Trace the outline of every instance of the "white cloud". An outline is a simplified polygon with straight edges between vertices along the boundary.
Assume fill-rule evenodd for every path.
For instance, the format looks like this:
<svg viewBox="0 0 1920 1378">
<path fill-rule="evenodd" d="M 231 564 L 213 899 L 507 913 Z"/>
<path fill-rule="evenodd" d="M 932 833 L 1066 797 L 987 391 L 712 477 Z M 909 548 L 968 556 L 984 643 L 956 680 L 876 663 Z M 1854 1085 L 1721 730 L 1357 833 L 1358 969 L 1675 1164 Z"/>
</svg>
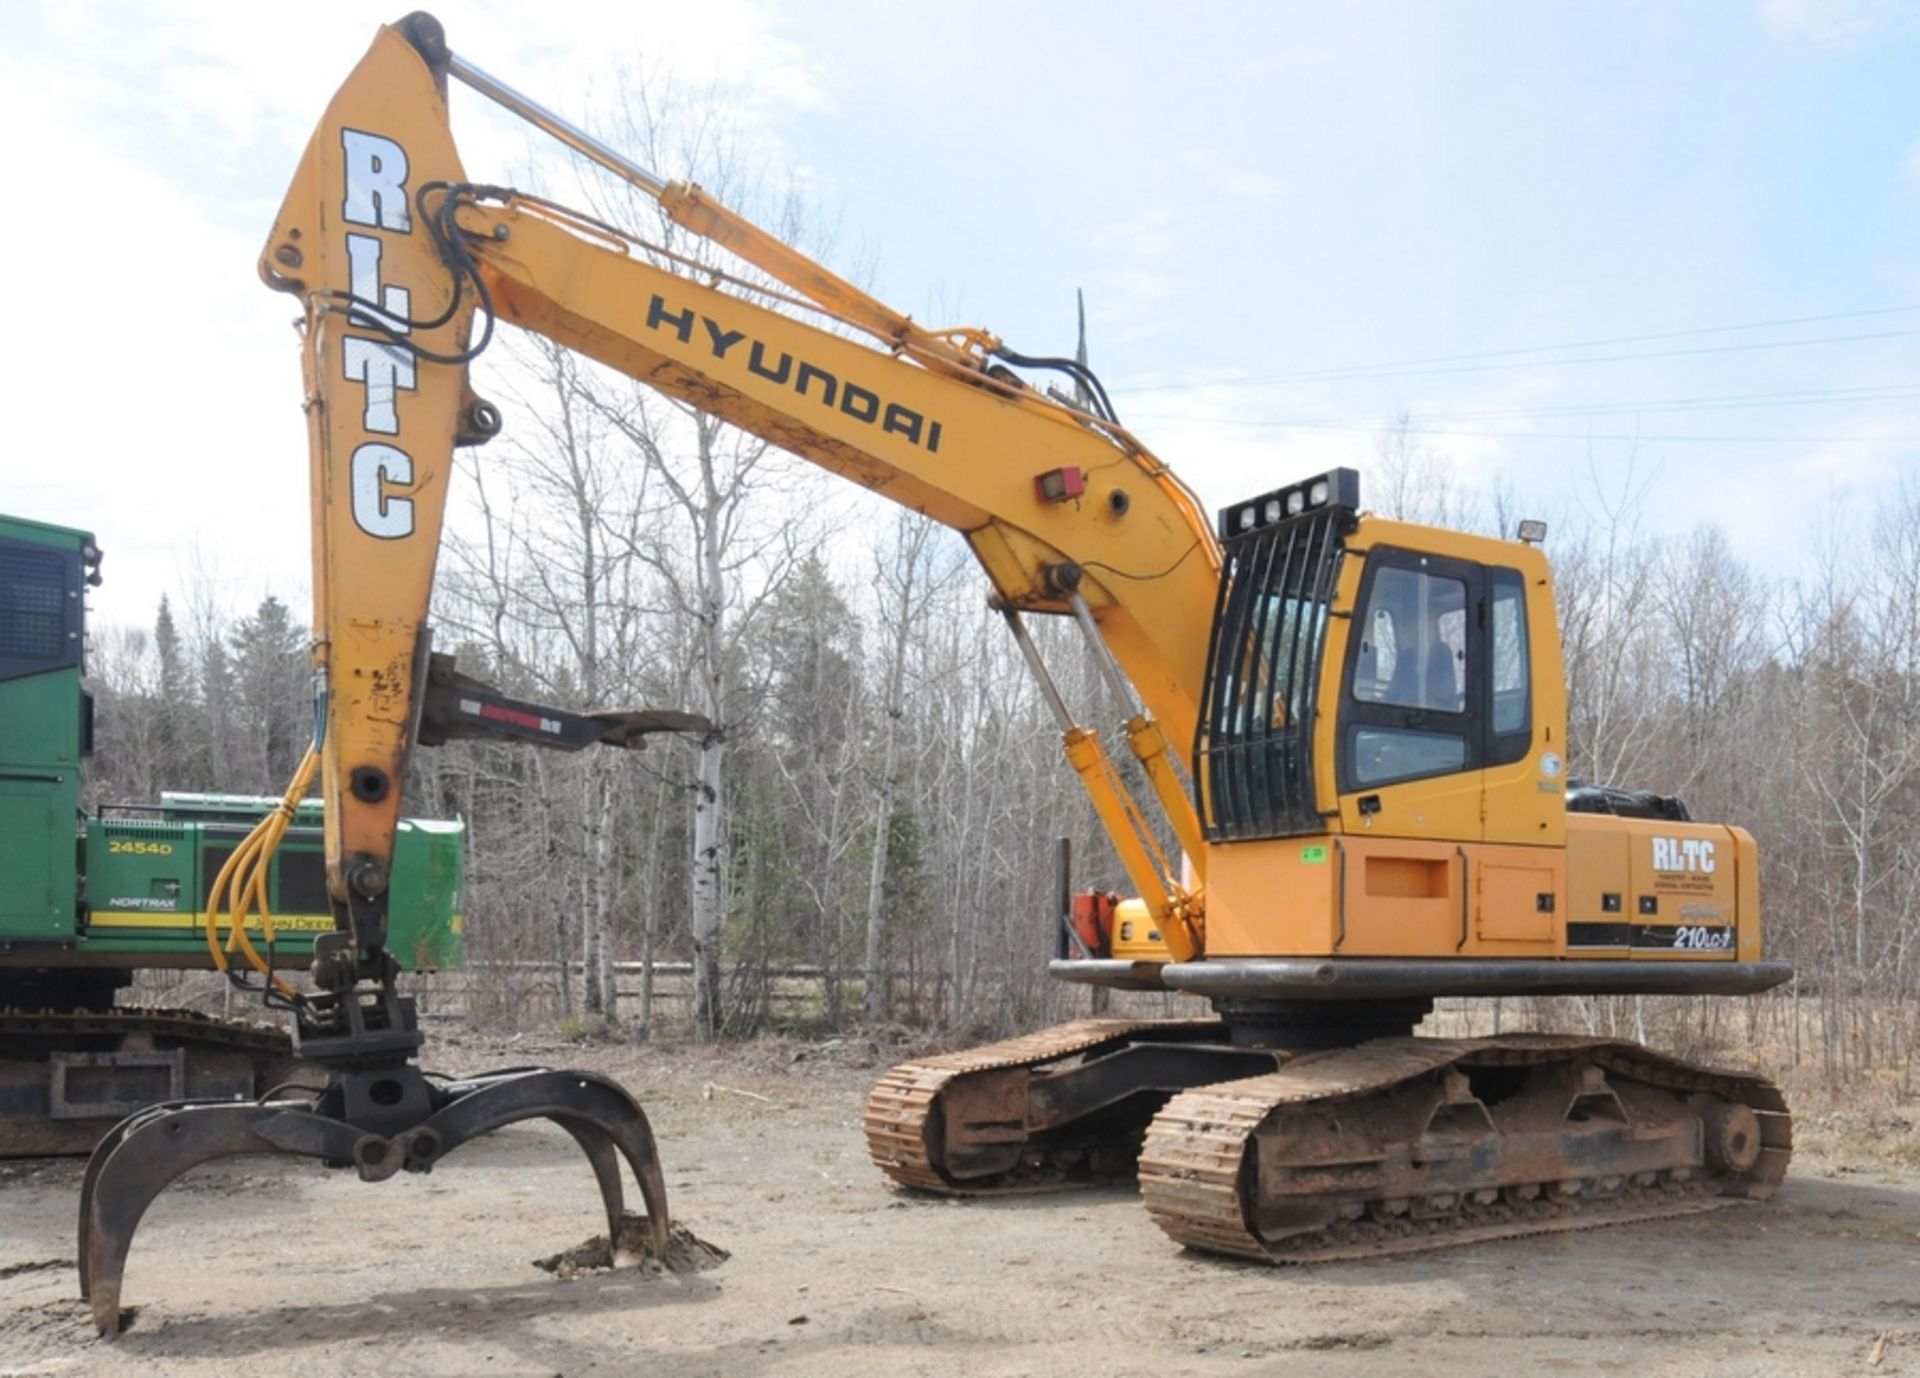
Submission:
<svg viewBox="0 0 1920 1378">
<path fill-rule="evenodd" d="M 180 585 L 195 561 L 217 555 L 230 604 L 245 606 L 270 588 L 297 599 L 306 582 L 306 454 L 290 303 L 259 288 L 252 265 L 301 146 L 329 96 L 397 6 L 389 0 L 339 0 L 289 39 L 287 27 L 259 8 L 148 0 L 137 11 L 101 0 L 62 0 L 25 13 L 0 58 L 0 112 L 16 132 L 9 168 L 36 208 L 0 228 L 0 250 L 13 270 L 15 335 L 6 355 L 14 429 L 1 467 L 8 510 L 97 528 L 109 554 L 103 604 L 112 618 L 145 622 L 161 587 Z M 1188 366 L 1194 358 L 1364 358 L 1372 350 L 1339 314 L 1419 332 L 1418 354 L 1615 332 L 1579 323 L 1619 308 L 1621 331 L 1659 328 L 1657 311 L 1690 285 L 1651 278 L 1639 304 L 1605 302 L 1571 284 L 1556 301 L 1425 320 L 1339 260 L 1346 239 L 1371 242 L 1371 227 L 1319 183 L 1312 159 L 1217 142 L 1218 128 L 1171 128 L 1137 147 L 1141 179 L 1049 224 L 1066 266 L 1050 282 L 1087 282 L 1100 355 L 1111 346 L 1137 375 L 1220 381 Z M 928 159 L 903 106 L 899 129 L 866 127 L 842 146 L 801 147 L 797 129 L 834 139 L 839 102 L 858 109 L 876 90 L 839 47 L 807 44 L 822 11 L 775 9 L 758 0 L 555 3 L 538 13 L 506 0 L 435 0 L 456 49 L 576 122 L 591 124 L 616 100 L 622 72 L 662 78 L 712 104 L 747 162 L 796 179 L 814 204 L 835 204 L 837 176 L 860 211 L 847 232 L 857 242 L 878 222 L 929 247 L 897 294 L 932 318 L 973 317 L 966 298 L 1004 293 L 1029 207 L 1009 205 L 983 177 L 975 200 L 947 202 L 958 175 L 1029 156 L 1015 139 Z M 1434 431 L 1579 431 L 1579 419 L 1444 417 L 1559 401 L 1759 390 L 1775 384 L 1647 369 L 1631 384 L 1607 375 L 1518 371 L 1506 382 L 1396 381 L 1360 391 L 1301 385 L 1118 396 L 1123 416 L 1214 505 L 1338 463 L 1371 467 L 1378 424 L 1400 400 Z M 1667 445 L 1658 518 L 1677 527 L 1717 515 L 1770 549 L 1793 536 L 1772 524 L 1794 488 L 1896 474 L 1920 461 L 1897 443 L 1920 425 L 1908 417 L 1846 444 L 1760 447 L 1745 467 L 1728 446 Z M 1582 443 L 1435 433 L 1464 484 L 1504 469 L 1538 493 L 1578 480 Z M 1308 190 L 1324 252 L 1285 263 L 1215 248 L 1207 217 L 1226 208 L 1259 225 L 1276 197 L 1300 201 Z M 524 174 L 535 135 L 457 85 L 452 95 L 456 133 L 473 175 L 509 181 Z M 1769 0 L 1757 13 L 1782 42 L 1842 44 L 1900 22 L 1892 6 Z M 1207 68 L 1210 82 L 1253 84 L 1256 106 L 1287 84 L 1287 71 L 1353 56 L 1287 46 Z M 1267 280 L 1345 270 L 1352 300 L 1308 293 L 1304 309 L 1277 310 Z M 1879 266 L 1899 301 L 1920 289 L 1910 257 Z M 961 87 L 979 105 L 1018 108 L 1021 90 Z M 1832 363 L 1800 385 L 1875 380 Z M 1781 285 L 1758 276 L 1734 294 L 1768 301 Z M 1748 319 L 1747 308 L 1702 309 L 1698 321 Z M 1341 429 L 1257 426 L 1258 420 L 1341 422 Z M 932 180 L 898 175 L 915 158 L 935 166 Z M 919 188 L 914 222 L 901 213 L 903 186 Z M 1920 146 L 1900 169 L 1920 189 Z M 1351 173 L 1331 172 L 1333 191 L 1352 191 Z M 1632 431 L 1624 417 L 1596 422 L 1600 431 Z"/>
<path fill-rule="evenodd" d="M 8 512 L 94 530 L 107 554 L 106 583 L 93 600 L 105 621 L 148 624 L 162 590 L 179 592 L 208 570 L 228 611 L 244 611 L 269 590 L 300 605 L 309 584 L 307 454 L 292 300 L 263 290 L 253 266 L 288 178 L 328 99 L 397 7 L 387 0 L 342 0 L 291 39 L 286 25 L 255 7 L 149 0 L 133 22 L 125 5 L 68 0 L 33 13 L 35 51 L 0 54 L 0 120 L 25 135 L 9 143 L 9 177 L 33 191 L 38 213 L 9 217 L 0 233 L 15 328 L 6 356 L 10 424 L 3 491 Z M 530 23 L 524 6 L 445 0 L 436 6 L 456 49 L 574 121 L 590 122 L 623 69 L 637 65 L 715 98 L 733 134 L 759 157 L 794 111 L 830 108 L 832 87 L 752 0 L 569 4 L 552 22 Z M 456 85 L 454 123 L 470 173 L 509 180 L 525 165 L 529 131 Z"/>
<path fill-rule="evenodd" d="M 306 583 L 306 447 L 291 306 L 261 290 L 251 271 L 258 245 L 206 216 L 199 191 L 123 159 L 117 147 L 73 122 L 42 117 L 9 151 L 20 184 L 39 188 L 48 214 L 11 219 L 0 243 L 10 270 L 10 317 L 31 327 L 15 332 L 9 358 L 8 508 L 29 516 L 94 529 L 107 553 L 107 584 L 94 601 L 112 620 L 147 622 L 161 590 L 180 587 L 184 561 L 193 550 L 223 552 L 225 566 L 245 571 L 223 594 L 242 605 L 268 591 L 297 592 Z M 13 128 L 21 110 L 73 98 L 69 74 L 39 72 L 0 63 L 0 116 Z"/>
<path fill-rule="evenodd" d="M 1914 410 L 1875 410 L 1828 427 L 1838 433 L 1829 439 L 1811 443 L 1808 449 L 1776 461 L 1773 466 L 1794 488 L 1804 491 L 1807 481 L 1870 488 L 1893 481 L 1903 473 L 1920 469 L 1920 445 L 1914 442 L 1920 434 L 1920 415 Z"/>
<path fill-rule="evenodd" d="M 1217 147 L 1188 148 L 1183 157 L 1185 175 L 1205 183 L 1210 189 L 1235 198 L 1257 201 L 1276 200 L 1291 189 L 1292 183 L 1271 171 L 1244 165 L 1231 160 Z"/>
<path fill-rule="evenodd" d="M 1302 45 L 1278 48 L 1242 62 L 1236 74 L 1240 80 L 1257 81 L 1280 77 L 1287 73 L 1328 65 L 1335 60 L 1332 53 L 1322 47 Z"/>
<path fill-rule="evenodd" d="M 1759 14 L 1764 27 L 1775 39 L 1808 41 L 1821 46 L 1843 46 L 1890 27 L 1913 24 L 1916 11 L 1904 0 L 1759 0 Z"/>
</svg>

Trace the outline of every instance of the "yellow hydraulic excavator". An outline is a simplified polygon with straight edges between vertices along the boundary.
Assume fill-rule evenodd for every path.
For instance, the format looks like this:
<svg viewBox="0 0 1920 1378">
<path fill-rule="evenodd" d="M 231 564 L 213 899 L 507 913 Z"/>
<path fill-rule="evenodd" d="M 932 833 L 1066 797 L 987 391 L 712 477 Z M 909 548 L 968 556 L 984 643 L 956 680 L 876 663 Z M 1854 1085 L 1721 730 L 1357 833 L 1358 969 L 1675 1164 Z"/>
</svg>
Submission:
<svg viewBox="0 0 1920 1378">
<path fill-rule="evenodd" d="M 1790 1125 L 1781 1096 L 1761 1078 L 1692 1066 L 1628 1043 L 1583 1036 L 1411 1037 L 1435 997 L 1594 993 L 1749 994 L 1787 979 L 1786 965 L 1762 960 L 1755 845 L 1738 827 L 1692 821 L 1679 800 L 1567 781 L 1563 674 L 1543 532 L 1498 541 L 1369 516 L 1354 472 L 1336 469 L 1221 508 L 1216 520 L 1119 421 L 1098 380 L 1072 360 L 1021 355 L 980 329 L 927 330 L 682 183 L 641 168 L 452 52 L 438 22 L 419 12 L 381 30 L 315 131 L 260 260 L 266 282 L 302 301 L 314 516 L 319 771 L 337 935 L 296 1003 L 307 1054 L 333 1069 L 318 1102 L 162 1108 L 117 1129 L 89 1164 L 81 1268 L 107 1325 L 138 1211 L 181 1169 L 221 1152 L 290 1151 L 355 1165 L 369 1179 L 429 1167 L 454 1144 L 508 1118 L 548 1113 L 582 1140 L 617 1213 L 617 1145 L 640 1173 L 657 1229 L 666 1205 L 638 1106 L 598 1080 L 557 1073 L 430 1089 L 410 1064 L 419 1037 L 384 950 L 386 891 L 401 789 L 412 745 L 489 730 L 574 744 L 698 726 L 669 714 L 574 717 L 500 699 L 431 651 L 426 616 L 454 447 L 488 440 L 502 418 L 468 387 L 467 366 L 504 322 L 538 333 L 963 532 L 1060 724 L 1066 750 L 1140 897 L 1053 968 L 1065 980 L 1205 996 L 1211 1019 L 1088 1022 L 893 1069 L 872 1092 L 865 1123 L 874 1161 L 903 1185 L 973 1195 L 1137 1170 L 1149 1211 L 1176 1241 L 1275 1261 L 1393 1250 L 1674 1214 L 1769 1194 L 1787 1167 Z M 474 88 L 655 198 L 673 222 L 738 259 L 738 276 L 691 262 L 582 212 L 467 176 L 448 130 L 449 83 Z M 1025 623 L 1036 614 L 1071 619 L 1129 711 L 1122 729 L 1177 851 L 1055 688 Z M 1029 381 L 1046 370 L 1070 377 L 1086 406 Z"/>
</svg>

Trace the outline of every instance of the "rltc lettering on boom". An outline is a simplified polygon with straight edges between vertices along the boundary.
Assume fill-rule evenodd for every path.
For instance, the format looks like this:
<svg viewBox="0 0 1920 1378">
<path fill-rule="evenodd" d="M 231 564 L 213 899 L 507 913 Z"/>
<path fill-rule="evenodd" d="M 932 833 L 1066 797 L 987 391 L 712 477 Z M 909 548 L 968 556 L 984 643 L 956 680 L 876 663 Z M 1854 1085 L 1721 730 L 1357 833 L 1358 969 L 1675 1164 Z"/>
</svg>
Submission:
<svg viewBox="0 0 1920 1378">
<path fill-rule="evenodd" d="M 410 350 L 390 340 L 348 335 L 341 341 L 340 356 L 344 379 L 363 385 L 362 430 L 393 439 L 356 445 L 349 461 L 349 501 L 355 523 L 366 535 L 382 540 L 402 539 L 414 533 L 413 502 L 388 488 L 412 482 L 413 464 L 410 455 L 396 444 L 401 430 L 399 395 L 417 388 L 417 364 Z M 390 138 L 358 130 L 342 129 L 343 191 L 340 212 L 343 222 L 390 233 L 412 233 L 406 186 L 409 162 L 405 149 Z M 355 300 L 347 316 L 348 324 L 405 335 L 413 295 L 407 287 L 382 283 L 382 244 L 377 234 L 347 234 L 348 294 Z"/>
</svg>

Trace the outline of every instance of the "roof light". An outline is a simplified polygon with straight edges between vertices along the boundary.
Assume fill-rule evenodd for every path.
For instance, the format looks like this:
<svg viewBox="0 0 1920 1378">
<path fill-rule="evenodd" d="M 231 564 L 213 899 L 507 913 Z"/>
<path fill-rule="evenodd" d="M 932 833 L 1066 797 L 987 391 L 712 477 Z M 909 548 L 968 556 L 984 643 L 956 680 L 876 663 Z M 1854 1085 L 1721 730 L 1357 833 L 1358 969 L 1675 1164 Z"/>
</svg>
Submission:
<svg viewBox="0 0 1920 1378">
<path fill-rule="evenodd" d="M 1239 505 L 1218 509 L 1215 526 L 1221 540 L 1226 541 L 1330 512 L 1350 526 L 1360 507 L 1358 474 L 1351 469 L 1339 468 L 1259 495 Z"/>
<path fill-rule="evenodd" d="M 1541 520 L 1529 519 L 1518 522 L 1517 535 L 1521 541 L 1530 544 L 1538 544 L 1544 542 L 1547 534 L 1547 523 Z"/>
</svg>

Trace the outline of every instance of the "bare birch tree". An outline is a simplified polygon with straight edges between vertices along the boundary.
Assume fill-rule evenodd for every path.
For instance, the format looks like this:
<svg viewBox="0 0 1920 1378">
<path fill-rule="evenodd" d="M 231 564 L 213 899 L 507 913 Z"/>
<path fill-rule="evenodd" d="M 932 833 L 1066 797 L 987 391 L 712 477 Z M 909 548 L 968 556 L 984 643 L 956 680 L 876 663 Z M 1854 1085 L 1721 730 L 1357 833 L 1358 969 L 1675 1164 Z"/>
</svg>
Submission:
<svg viewBox="0 0 1920 1378">
<path fill-rule="evenodd" d="M 891 1004 L 885 957 L 887 875 L 898 780 L 900 741 L 907 710 L 904 701 L 910 647 L 922 632 L 930 602 L 958 566 L 950 563 L 944 573 L 937 568 L 934 524 L 915 513 L 898 514 L 888 548 L 874 560 L 878 620 L 888 642 L 880 709 L 880 762 L 873 818 L 873 843 L 867 890 L 863 962 L 864 984 L 862 1015 L 871 1022 L 889 1015 Z"/>
</svg>

